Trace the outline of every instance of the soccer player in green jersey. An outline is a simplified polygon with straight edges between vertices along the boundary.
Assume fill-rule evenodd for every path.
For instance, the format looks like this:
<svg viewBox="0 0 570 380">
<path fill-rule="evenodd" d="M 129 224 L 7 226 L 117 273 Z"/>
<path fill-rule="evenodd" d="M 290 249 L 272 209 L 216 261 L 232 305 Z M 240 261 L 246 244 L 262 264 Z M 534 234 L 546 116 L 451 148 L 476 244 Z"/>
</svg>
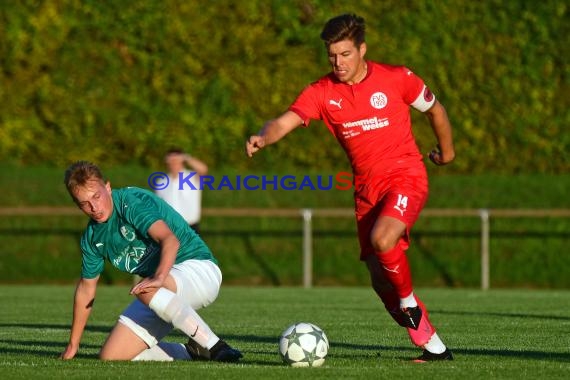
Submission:
<svg viewBox="0 0 570 380">
<path fill-rule="evenodd" d="M 79 348 L 80 340 L 93 306 L 98 281 L 106 260 L 118 269 L 143 278 L 129 291 L 136 299 L 124 310 L 100 351 L 99 357 L 104 360 L 158 360 L 193 359 L 235 362 L 243 355 L 219 338 L 195 311 L 210 304 L 216 299 L 221 285 L 222 277 L 217 261 L 205 243 L 173 208 L 150 191 L 134 187 L 130 187 L 113 190 L 97 166 L 89 162 L 80 161 L 71 165 L 65 172 L 65 185 L 75 203 L 90 219 L 81 241 L 82 261 L 81 277 L 75 291 L 72 323 L 69 342 L 61 356 L 64 360 L 74 358 Z M 160 341 L 175 327 L 184 332 L 189 338 L 187 345 L 165 343 Z"/>
</svg>

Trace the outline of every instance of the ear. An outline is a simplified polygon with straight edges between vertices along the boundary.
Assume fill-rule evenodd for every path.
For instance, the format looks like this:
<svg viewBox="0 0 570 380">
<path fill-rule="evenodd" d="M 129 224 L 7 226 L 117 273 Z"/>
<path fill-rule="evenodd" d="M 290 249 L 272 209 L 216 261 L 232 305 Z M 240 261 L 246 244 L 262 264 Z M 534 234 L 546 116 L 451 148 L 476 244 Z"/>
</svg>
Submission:
<svg viewBox="0 0 570 380">
<path fill-rule="evenodd" d="M 365 42 L 364 42 L 360 45 L 359 50 L 360 56 L 362 59 L 365 55 L 367 50 L 367 46 Z"/>
<path fill-rule="evenodd" d="M 108 193 L 111 194 L 111 186 L 110 181 L 108 181 L 105 183 L 105 187 Z"/>
</svg>

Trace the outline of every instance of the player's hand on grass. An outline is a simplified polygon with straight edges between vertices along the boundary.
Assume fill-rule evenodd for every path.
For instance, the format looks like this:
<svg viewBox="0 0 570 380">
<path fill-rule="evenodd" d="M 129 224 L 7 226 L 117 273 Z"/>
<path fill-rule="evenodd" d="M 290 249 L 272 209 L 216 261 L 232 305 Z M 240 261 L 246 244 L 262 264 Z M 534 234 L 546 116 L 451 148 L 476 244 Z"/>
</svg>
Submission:
<svg viewBox="0 0 570 380">
<path fill-rule="evenodd" d="M 76 354 L 78 350 L 79 346 L 71 343 L 69 343 L 66 348 L 64 352 L 60 355 L 60 359 L 66 360 L 73 359 Z"/>
<path fill-rule="evenodd" d="M 246 153 L 248 157 L 252 157 L 254 153 L 255 153 L 265 146 L 265 137 L 257 135 L 252 135 L 246 142 Z"/>
</svg>

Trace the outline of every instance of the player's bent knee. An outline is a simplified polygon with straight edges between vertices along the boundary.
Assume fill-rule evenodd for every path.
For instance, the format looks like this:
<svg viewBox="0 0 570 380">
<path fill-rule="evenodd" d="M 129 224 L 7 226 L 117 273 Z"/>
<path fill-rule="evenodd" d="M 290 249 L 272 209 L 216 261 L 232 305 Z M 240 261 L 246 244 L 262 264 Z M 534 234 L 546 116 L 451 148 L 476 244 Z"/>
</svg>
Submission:
<svg viewBox="0 0 570 380">
<path fill-rule="evenodd" d="M 385 252 L 389 251 L 395 247 L 399 240 L 395 240 L 387 237 L 379 237 L 377 238 L 373 238 L 371 242 L 374 249 L 377 253 L 381 254 Z"/>
</svg>

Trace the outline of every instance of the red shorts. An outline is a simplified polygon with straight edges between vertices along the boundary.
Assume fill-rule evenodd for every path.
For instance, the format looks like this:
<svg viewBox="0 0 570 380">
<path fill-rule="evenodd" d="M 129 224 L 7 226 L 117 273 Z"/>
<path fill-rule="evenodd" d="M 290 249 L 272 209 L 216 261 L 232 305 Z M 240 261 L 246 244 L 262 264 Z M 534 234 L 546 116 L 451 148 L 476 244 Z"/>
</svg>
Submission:
<svg viewBox="0 0 570 380">
<path fill-rule="evenodd" d="M 375 252 L 371 242 L 371 232 L 379 216 L 391 216 L 405 223 L 407 227 L 403 248 L 407 249 L 409 245 L 409 231 L 416 221 L 428 198 L 428 180 L 424 165 L 407 169 L 401 169 L 389 175 L 369 180 L 357 186 L 354 196 L 358 235 L 361 250 L 359 259 L 364 260 L 366 256 Z"/>
</svg>

